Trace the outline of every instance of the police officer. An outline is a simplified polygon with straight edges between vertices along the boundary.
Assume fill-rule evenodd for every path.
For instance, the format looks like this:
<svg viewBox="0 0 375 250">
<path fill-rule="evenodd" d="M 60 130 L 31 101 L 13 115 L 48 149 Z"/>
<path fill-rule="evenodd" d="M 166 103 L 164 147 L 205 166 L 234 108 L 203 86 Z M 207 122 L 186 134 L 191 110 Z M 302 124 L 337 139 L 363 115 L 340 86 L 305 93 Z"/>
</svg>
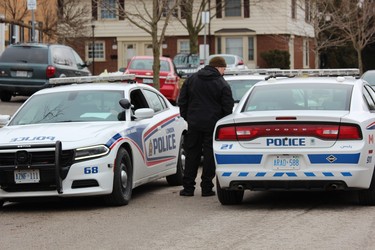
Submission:
<svg viewBox="0 0 375 250">
<path fill-rule="evenodd" d="M 212 143 L 213 137 L 213 133 L 216 122 L 223 117 L 232 113 L 234 102 L 230 86 L 223 78 L 224 71 L 226 67 L 226 63 L 223 57 L 218 56 L 212 58 L 207 66 L 186 79 L 182 87 L 178 101 L 181 115 L 188 123 L 188 130 L 184 138 L 184 149 L 186 154 L 184 175 L 183 180 L 183 188 L 180 192 L 180 196 L 193 196 L 195 189 L 196 179 L 198 168 L 201 162 L 201 156 L 203 152 L 203 166 L 201 178 L 201 184 L 202 196 L 212 196 L 216 194 L 213 190 L 214 185 L 212 180 L 215 176 L 215 166 Z"/>
</svg>

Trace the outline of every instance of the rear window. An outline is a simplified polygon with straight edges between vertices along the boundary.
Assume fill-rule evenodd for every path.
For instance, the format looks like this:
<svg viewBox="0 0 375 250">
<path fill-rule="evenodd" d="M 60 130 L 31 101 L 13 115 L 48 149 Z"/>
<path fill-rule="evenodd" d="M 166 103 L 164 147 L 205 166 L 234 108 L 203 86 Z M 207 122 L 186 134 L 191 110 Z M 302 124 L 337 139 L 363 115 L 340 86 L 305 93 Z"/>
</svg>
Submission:
<svg viewBox="0 0 375 250">
<path fill-rule="evenodd" d="M 137 70 L 152 70 L 153 63 L 153 59 L 136 59 L 132 60 L 128 68 L 130 69 Z M 167 61 L 161 60 L 160 62 L 161 68 L 160 66 L 160 71 L 171 71 L 169 63 Z"/>
<path fill-rule="evenodd" d="M 18 63 L 27 63 L 44 64 L 48 64 L 48 48 L 36 47 L 24 46 L 20 47 L 16 46 L 18 47 L 9 47 L 1 54 L 0 58 L 0 62 L 13 63 L 13 62 Z"/>
<path fill-rule="evenodd" d="M 231 88 L 234 101 L 237 102 L 241 101 L 240 100 L 247 91 L 256 83 L 260 81 L 261 81 L 261 79 L 257 80 L 245 79 L 247 80 L 226 80 L 229 84 Z"/>
<path fill-rule="evenodd" d="M 330 84 L 316 84 L 312 85 L 308 84 L 289 84 L 287 85 L 268 85 L 256 86 L 251 93 L 244 107 L 243 111 L 255 111 L 278 110 L 349 110 L 351 96 L 352 90 L 352 86 L 348 85 Z"/>
</svg>

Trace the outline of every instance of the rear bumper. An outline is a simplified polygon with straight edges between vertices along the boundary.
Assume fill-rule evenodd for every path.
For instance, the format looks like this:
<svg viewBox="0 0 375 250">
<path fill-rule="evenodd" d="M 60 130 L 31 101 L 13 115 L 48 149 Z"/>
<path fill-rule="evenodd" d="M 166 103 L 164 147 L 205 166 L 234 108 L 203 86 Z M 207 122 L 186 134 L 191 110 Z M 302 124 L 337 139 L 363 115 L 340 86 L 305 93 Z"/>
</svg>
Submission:
<svg viewBox="0 0 375 250">
<path fill-rule="evenodd" d="M 344 164 L 341 166 L 317 166 L 311 165 L 303 167 L 297 170 L 278 170 L 268 169 L 259 165 L 258 166 L 242 165 L 216 165 L 216 172 L 217 178 L 222 188 L 237 189 L 264 190 L 277 190 L 282 189 L 286 190 L 313 189 L 320 189 L 324 190 L 329 189 L 368 189 L 370 185 L 373 172 L 373 168 L 370 168 L 352 164 Z"/>
</svg>

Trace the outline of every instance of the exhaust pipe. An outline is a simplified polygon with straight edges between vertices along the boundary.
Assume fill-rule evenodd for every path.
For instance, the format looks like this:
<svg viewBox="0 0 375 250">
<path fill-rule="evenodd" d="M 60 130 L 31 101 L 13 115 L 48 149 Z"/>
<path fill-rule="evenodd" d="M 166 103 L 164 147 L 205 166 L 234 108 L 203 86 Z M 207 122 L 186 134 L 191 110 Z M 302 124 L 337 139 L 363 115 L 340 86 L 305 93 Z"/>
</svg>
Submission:
<svg viewBox="0 0 375 250">
<path fill-rule="evenodd" d="M 241 191 L 244 190 L 244 186 L 243 185 L 239 185 L 238 184 L 237 189 Z"/>
<path fill-rule="evenodd" d="M 331 191 L 339 189 L 339 186 L 337 184 L 333 183 L 334 184 L 329 185 L 327 189 L 329 190 L 333 190 Z"/>
</svg>

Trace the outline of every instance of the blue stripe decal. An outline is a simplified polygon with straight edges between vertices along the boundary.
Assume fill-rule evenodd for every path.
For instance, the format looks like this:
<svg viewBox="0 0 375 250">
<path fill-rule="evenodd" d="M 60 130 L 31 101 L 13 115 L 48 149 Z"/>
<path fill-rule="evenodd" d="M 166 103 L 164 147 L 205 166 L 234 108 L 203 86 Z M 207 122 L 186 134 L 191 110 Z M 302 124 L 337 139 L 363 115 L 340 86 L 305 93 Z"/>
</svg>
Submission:
<svg viewBox="0 0 375 250">
<path fill-rule="evenodd" d="M 292 172 L 286 172 L 287 176 L 290 177 L 297 177 L 297 174 Z"/>
<path fill-rule="evenodd" d="M 333 177 L 335 176 L 334 173 L 330 172 L 316 172 L 318 173 L 310 172 L 304 172 L 303 174 L 307 177 L 316 177 L 321 175 L 321 174 L 325 177 Z M 273 177 L 280 177 L 284 176 L 284 174 L 288 177 L 298 177 L 298 176 L 296 172 L 275 172 L 274 174 L 273 172 Z M 249 172 L 239 172 L 237 176 L 240 177 L 246 177 L 248 176 L 252 174 Z M 255 177 L 265 177 L 267 174 L 267 172 L 257 172 L 255 175 Z M 345 177 L 351 177 L 354 175 L 350 172 L 340 172 L 341 175 Z M 229 177 L 231 176 L 233 172 L 223 172 L 221 176 L 225 177 Z"/>
<path fill-rule="evenodd" d="M 323 172 L 322 174 L 327 177 L 332 177 L 335 175 L 333 173 L 329 172 Z"/>
<path fill-rule="evenodd" d="M 215 154 L 216 160 L 218 164 L 260 164 L 262 157 L 262 155 L 229 155 L 219 154 Z"/>
<path fill-rule="evenodd" d="M 308 177 L 316 177 L 316 175 L 312 172 L 305 172 L 304 174 Z"/>
<path fill-rule="evenodd" d="M 360 153 L 355 153 L 357 154 L 312 154 L 308 155 L 309 159 L 312 164 L 358 164 L 360 156 Z M 336 159 L 331 162 L 327 159 L 331 156 L 334 156 Z"/>
<path fill-rule="evenodd" d="M 351 176 L 353 175 L 349 172 L 342 172 L 340 173 L 344 176 Z"/>
<path fill-rule="evenodd" d="M 244 177 L 248 176 L 249 173 L 247 172 L 241 172 L 237 175 L 240 177 Z"/>
<path fill-rule="evenodd" d="M 254 176 L 259 177 L 264 177 L 266 174 L 266 172 L 259 172 Z"/>
</svg>

